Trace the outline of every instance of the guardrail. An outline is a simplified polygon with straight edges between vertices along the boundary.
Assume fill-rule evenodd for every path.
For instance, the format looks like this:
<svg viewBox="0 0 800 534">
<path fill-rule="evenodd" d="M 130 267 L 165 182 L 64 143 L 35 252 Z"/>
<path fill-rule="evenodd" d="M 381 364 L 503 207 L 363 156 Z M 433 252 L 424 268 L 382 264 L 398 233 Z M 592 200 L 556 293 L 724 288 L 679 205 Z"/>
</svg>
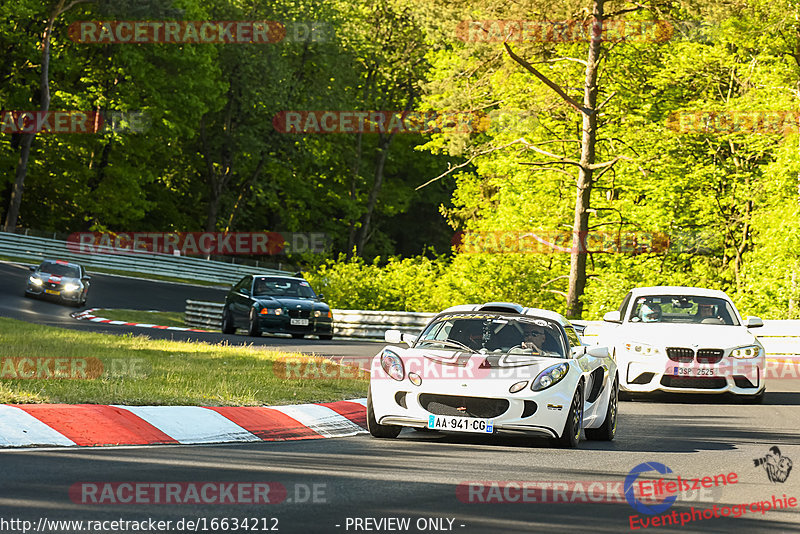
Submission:
<svg viewBox="0 0 800 534">
<path fill-rule="evenodd" d="M 436 313 L 429 313 L 332 309 L 335 336 L 383 339 L 385 329 L 396 329 L 406 333 L 417 334 Z M 766 320 L 763 327 L 751 330 L 764 346 L 768 357 L 775 358 L 800 358 L 800 320 Z M 221 326 L 223 303 L 186 300 L 185 321 L 187 326 L 219 330 Z M 585 327 L 582 338 L 589 344 L 597 343 L 602 332 L 613 325 L 601 321 L 575 321 L 576 326 Z"/>
<path fill-rule="evenodd" d="M 100 268 L 134 273 L 174 277 L 191 280 L 218 282 L 222 284 L 233 284 L 247 274 L 259 273 L 283 275 L 290 274 L 283 271 L 203 259 L 192 257 L 153 253 L 127 253 L 87 254 L 72 252 L 65 241 L 0 232 L 0 255 L 38 262 L 46 258 L 60 259 L 81 264 L 88 270 Z"/>
<path fill-rule="evenodd" d="M 407 333 L 418 334 L 431 318 L 435 316 L 435 313 L 400 312 L 392 311 L 373 311 L 333 309 L 334 329 L 334 335 L 341 337 L 354 337 L 378 339 L 383 339 L 385 330 L 392 328 Z M 185 322 L 187 326 L 214 329 L 221 329 L 223 303 L 187 300 L 185 311 Z"/>
</svg>

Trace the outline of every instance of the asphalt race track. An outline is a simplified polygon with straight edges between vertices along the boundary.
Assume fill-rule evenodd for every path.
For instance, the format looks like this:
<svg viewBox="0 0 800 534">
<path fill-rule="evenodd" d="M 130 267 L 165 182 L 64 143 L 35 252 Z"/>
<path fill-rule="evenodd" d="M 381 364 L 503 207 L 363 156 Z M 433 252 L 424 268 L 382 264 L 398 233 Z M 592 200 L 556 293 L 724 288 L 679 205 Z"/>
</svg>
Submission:
<svg viewBox="0 0 800 534">
<path fill-rule="evenodd" d="M 278 532 L 448 532 L 491 533 L 566 532 L 579 528 L 586 532 L 631 532 L 631 518 L 651 518 L 636 511 L 621 494 L 626 475 L 639 464 L 655 461 L 672 469 L 668 478 L 698 478 L 735 473 L 737 482 L 720 488 L 683 493 L 665 513 L 691 514 L 691 508 L 729 510 L 731 506 L 791 497 L 800 498 L 800 467 L 795 467 L 783 483 L 769 481 L 765 469 L 754 464 L 776 445 L 784 457 L 800 462 L 800 379 L 790 377 L 769 381 L 764 405 L 746 405 L 727 398 L 665 396 L 621 403 L 617 439 L 610 443 L 582 441 L 579 450 L 552 449 L 548 441 L 519 437 L 486 438 L 404 430 L 396 440 L 378 440 L 365 435 L 344 438 L 229 445 L 0 450 L 0 532 L 21 532 L 20 523 L 2 523 L 11 520 L 30 520 L 34 531 L 40 520 L 136 520 L 173 521 L 164 531 L 187 531 L 174 529 L 178 520 L 201 521 L 198 532 L 244 532 L 230 529 L 232 519 L 251 519 L 247 531 L 262 532 L 277 525 Z M 191 484 L 276 483 L 288 492 L 272 504 L 202 504 L 188 499 L 180 504 L 102 502 L 94 504 L 69 491 L 83 483 Z M 88 306 L 181 311 L 186 297 L 220 300 L 220 290 L 94 275 Z M 15 265 L 0 264 L 0 315 L 53 326 L 117 333 L 143 331 L 81 322 L 68 317 L 73 308 L 21 297 L 27 271 Z M 656 529 L 675 532 L 800 532 L 800 504 L 789 510 L 749 511 L 740 517 L 714 517 Z M 147 331 L 152 337 L 256 343 L 320 353 L 354 351 L 374 352 L 379 345 L 370 342 L 301 340 Z M 573 486 L 553 503 L 541 503 L 513 487 L 490 483 L 517 482 L 580 482 L 586 493 Z M 388 518 L 409 518 L 409 528 L 401 529 Z M 608 494 L 620 496 L 620 502 L 596 502 Z M 591 483 L 603 483 L 603 493 L 588 491 Z M 210 523 L 228 517 L 227 529 Z M 127 532 L 110 527 L 94 532 Z M 476 482 L 471 493 L 461 483 Z M 73 527 L 44 532 L 74 532 Z M 260 518 L 255 529 L 251 518 Z"/>
<path fill-rule="evenodd" d="M 79 309 L 53 301 L 25 298 L 23 294 L 29 274 L 28 265 L 0 262 L 0 316 L 8 317 L 34 323 L 65 328 L 121 335 L 129 333 L 160 339 L 172 339 L 180 341 L 201 341 L 213 343 L 248 344 L 330 356 L 348 356 L 362 358 L 372 356 L 379 351 L 382 345 L 375 341 L 336 340 L 322 341 L 315 338 L 301 339 L 279 336 L 247 337 L 242 330 L 239 334 L 227 335 L 217 332 L 180 332 L 100 324 L 76 320 L 69 315 Z M 184 312 L 186 299 L 223 302 L 227 289 L 168 283 L 89 272 L 92 277 L 87 307 L 96 308 L 150 310 Z"/>
</svg>

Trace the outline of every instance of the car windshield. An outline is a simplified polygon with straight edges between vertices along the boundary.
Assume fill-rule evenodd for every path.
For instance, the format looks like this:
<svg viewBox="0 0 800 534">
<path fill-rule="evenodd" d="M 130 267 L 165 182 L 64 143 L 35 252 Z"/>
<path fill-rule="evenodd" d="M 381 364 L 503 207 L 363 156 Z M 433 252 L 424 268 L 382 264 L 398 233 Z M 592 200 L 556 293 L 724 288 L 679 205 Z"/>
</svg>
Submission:
<svg viewBox="0 0 800 534">
<path fill-rule="evenodd" d="M 559 326 L 554 321 L 532 317 L 504 316 L 480 314 L 453 314 L 440 317 L 426 328 L 415 345 L 416 348 L 434 348 L 438 350 L 463 351 L 486 353 L 501 353 L 565 358 L 565 347 Z"/>
<path fill-rule="evenodd" d="M 45 273 L 58 276 L 66 277 L 79 278 L 80 276 L 80 270 L 78 267 L 64 264 L 52 263 L 42 263 L 39 268 L 39 272 Z"/>
<path fill-rule="evenodd" d="M 740 324 L 732 306 L 727 300 L 719 298 L 684 295 L 650 295 L 638 297 L 635 301 L 628 320 L 634 323 L 680 323 L 737 326 Z"/>
<path fill-rule="evenodd" d="M 279 298 L 285 297 L 296 298 L 313 298 L 317 297 L 307 281 L 278 278 L 260 277 L 255 279 L 254 289 L 253 292 L 254 296 L 267 296 Z"/>
</svg>

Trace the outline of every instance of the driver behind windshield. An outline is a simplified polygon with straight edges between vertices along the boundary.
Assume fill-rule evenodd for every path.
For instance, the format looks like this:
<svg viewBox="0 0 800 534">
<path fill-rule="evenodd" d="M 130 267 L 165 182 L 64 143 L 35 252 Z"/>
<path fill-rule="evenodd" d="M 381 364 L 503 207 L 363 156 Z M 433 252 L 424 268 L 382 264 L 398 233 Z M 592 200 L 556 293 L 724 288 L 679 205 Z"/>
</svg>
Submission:
<svg viewBox="0 0 800 534">
<path fill-rule="evenodd" d="M 539 353 L 544 352 L 544 345 L 547 338 L 545 330 L 541 327 L 532 324 L 524 323 L 523 326 L 523 341 L 521 345 L 523 349 L 531 349 Z"/>
</svg>

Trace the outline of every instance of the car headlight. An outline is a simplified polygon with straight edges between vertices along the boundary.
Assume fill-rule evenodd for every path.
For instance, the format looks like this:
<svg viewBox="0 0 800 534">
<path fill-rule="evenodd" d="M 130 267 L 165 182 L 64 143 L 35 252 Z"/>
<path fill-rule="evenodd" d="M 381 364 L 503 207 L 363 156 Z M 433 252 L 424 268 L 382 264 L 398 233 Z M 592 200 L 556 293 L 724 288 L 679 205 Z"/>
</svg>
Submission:
<svg viewBox="0 0 800 534">
<path fill-rule="evenodd" d="M 730 355 L 734 358 L 741 359 L 749 359 L 758 357 L 760 353 L 761 348 L 756 345 L 749 345 L 751 346 L 740 347 L 732 350 Z"/>
<path fill-rule="evenodd" d="M 320 310 L 315 310 L 314 313 L 314 317 L 317 318 L 321 317 L 322 315 L 322 311 Z"/>
<path fill-rule="evenodd" d="M 549 367 L 541 372 L 532 383 L 531 388 L 534 391 L 541 391 L 554 385 L 563 379 L 567 375 L 569 368 L 568 363 L 561 363 Z"/>
<path fill-rule="evenodd" d="M 64 291 L 67 292 L 71 292 L 76 290 L 80 287 L 77 284 L 73 283 L 66 283 L 64 286 Z"/>
<path fill-rule="evenodd" d="M 522 390 L 527 386 L 528 382 L 529 381 L 521 381 L 514 384 L 509 388 L 509 392 L 513 394 L 518 392 Z"/>
<path fill-rule="evenodd" d="M 393 352 L 388 350 L 384 350 L 381 356 L 381 366 L 386 373 L 392 378 L 398 381 L 402 381 L 405 375 L 404 366 L 401 358 Z"/>
<path fill-rule="evenodd" d="M 625 350 L 628 352 L 639 355 L 657 355 L 661 353 L 660 349 L 656 347 L 642 343 L 625 343 L 624 346 Z"/>
<path fill-rule="evenodd" d="M 43 285 L 43 281 L 39 278 L 34 276 L 30 276 L 29 280 L 30 282 L 31 283 L 36 286 L 41 286 Z"/>
<path fill-rule="evenodd" d="M 267 308 L 262 308 L 259 313 L 265 315 L 271 314 L 278 315 L 282 315 L 282 308 L 277 308 L 273 309 Z"/>
</svg>

